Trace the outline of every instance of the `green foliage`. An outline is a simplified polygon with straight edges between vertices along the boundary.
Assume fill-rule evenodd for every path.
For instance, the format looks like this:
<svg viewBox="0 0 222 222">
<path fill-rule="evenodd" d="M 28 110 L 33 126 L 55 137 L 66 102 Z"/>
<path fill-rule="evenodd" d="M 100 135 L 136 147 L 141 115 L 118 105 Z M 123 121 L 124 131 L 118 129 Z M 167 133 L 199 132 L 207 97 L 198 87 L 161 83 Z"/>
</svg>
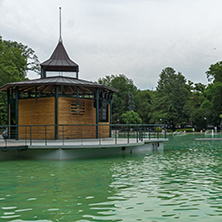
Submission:
<svg viewBox="0 0 222 222">
<path fill-rule="evenodd" d="M 215 124 L 219 124 L 220 122 L 220 115 L 222 111 L 222 82 L 216 82 L 213 84 L 209 84 L 207 89 L 206 90 L 206 96 L 208 100 L 209 101 L 207 105 L 205 105 L 206 109 L 208 109 L 208 119 L 215 123 Z"/>
<path fill-rule="evenodd" d="M 155 93 L 154 91 L 148 90 L 138 90 L 135 96 L 135 111 L 138 113 L 142 120 L 144 124 L 146 124 L 150 122 L 150 118 L 152 106 L 152 99 Z"/>
<path fill-rule="evenodd" d="M 217 82 L 222 82 L 222 61 L 217 62 L 216 64 L 212 64 L 207 72 L 206 71 L 207 77 L 209 82 L 213 81 L 214 83 Z"/>
<path fill-rule="evenodd" d="M 206 127 L 206 124 L 204 120 L 205 117 L 208 117 L 208 110 L 209 106 L 207 109 L 206 105 L 208 101 L 204 96 L 204 94 L 200 92 L 196 92 L 196 91 L 192 93 L 189 98 L 186 102 L 184 106 L 184 114 L 185 112 L 188 117 L 186 122 L 190 123 L 198 129 L 196 130 L 204 129 L 202 128 Z"/>
<path fill-rule="evenodd" d="M 163 128 L 161 127 L 156 127 L 155 130 L 155 132 L 162 132 Z"/>
<path fill-rule="evenodd" d="M 137 113 L 132 110 L 130 111 L 128 111 L 122 114 L 121 117 L 121 123 L 130 124 L 142 124 L 142 120 L 139 116 L 138 113 Z"/>
<path fill-rule="evenodd" d="M 112 75 L 99 80 L 100 83 L 113 87 L 119 90 L 118 94 L 114 95 L 113 110 L 114 123 L 121 119 L 122 121 L 122 114 L 127 112 L 129 109 L 130 93 L 133 97 L 135 107 L 133 111 L 137 112 L 144 123 L 161 123 L 166 124 L 174 130 L 178 127 L 183 127 L 188 124 L 194 126 L 197 131 L 207 127 L 207 125 L 215 125 L 219 126 L 222 121 L 222 62 L 219 62 L 211 66 L 207 72 L 208 81 L 214 81 L 207 86 L 201 83 L 194 83 L 186 79 L 180 72 L 176 73 L 174 69 L 170 67 L 163 69 L 160 74 L 156 91 L 144 90 L 137 90 L 132 81 L 128 79 L 125 75 L 116 76 Z M 184 130 L 189 131 L 189 128 Z"/>
<path fill-rule="evenodd" d="M 26 79 L 26 75 L 28 70 L 39 72 L 40 68 L 39 62 L 37 57 L 32 49 L 26 46 L 21 43 L 19 43 L 11 41 L 2 40 L 2 38 L 0 35 L 0 87 L 10 82 L 14 82 L 21 81 Z M 5 124 L 7 124 L 7 116 L 6 118 L 7 108 L 6 109 L 7 104 L 6 93 L 0 91 L 0 125 Z"/>
<path fill-rule="evenodd" d="M 120 75 L 116 75 L 106 76 L 103 78 L 99 78 L 99 83 L 105 85 L 112 87 L 118 90 L 118 93 L 114 94 L 114 100 L 112 104 L 112 109 L 113 113 L 112 117 L 113 123 L 117 123 L 120 121 L 121 115 L 127 111 L 129 111 L 133 104 L 129 104 L 133 101 L 129 98 L 135 96 L 137 89 L 132 80 L 127 78 L 125 75 L 121 74 Z"/>
<path fill-rule="evenodd" d="M 0 90 L 0 125 L 6 125 L 7 123 L 7 100 L 6 95 L 2 92 Z"/>
<path fill-rule="evenodd" d="M 169 133 L 173 133 L 173 130 L 171 129 L 167 129 L 168 134 Z"/>
<path fill-rule="evenodd" d="M 157 87 L 156 93 L 154 99 L 153 98 L 152 114 L 151 118 L 152 122 L 159 122 L 161 118 L 163 122 L 169 125 L 174 129 L 176 125 L 180 125 L 186 123 L 187 116 L 184 112 L 184 106 L 189 97 L 190 93 L 190 85 L 186 84 L 186 80 L 184 76 L 180 73 L 176 73 L 174 69 L 170 67 L 167 67 L 161 72 Z"/>
<path fill-rule="evenodd" d="M 182 129 L 176 129 L 176 132 L 181 132 L 179 131 L 186 132 L 194 132 L 193 129 L 194 128 L 184 128 Z"/>
</svg>

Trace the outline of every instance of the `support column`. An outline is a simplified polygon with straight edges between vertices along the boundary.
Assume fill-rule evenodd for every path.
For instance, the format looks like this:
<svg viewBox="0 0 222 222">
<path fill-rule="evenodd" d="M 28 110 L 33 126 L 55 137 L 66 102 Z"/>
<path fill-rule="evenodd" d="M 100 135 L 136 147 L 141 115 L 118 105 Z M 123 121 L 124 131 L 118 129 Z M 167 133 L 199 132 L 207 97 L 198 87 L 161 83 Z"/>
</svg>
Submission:
<svg viewBox="0 0 222 222">
<path fill-rule="evenodd" d="M 15 123 L 16 127 L 15 134 L 15 139 L 18 140 L 18 123 L 19 125 L 18 116 L 18 106 L 19 94 L 18 87 L 16 87 L 15 92 Z"/>
<path fill-rule="evenodd" d="M 112 125 L 111 127 L 112 121 L 112 101 L 111 100 L 109 101 L 110 103 L 109 102 L 110 106 L 108 107 L 110 107 L 109 114 L 110 116 L 109 117 L 110 131 L 110 138 L 112 135 Z"/>
<path fill-rule="evenodd" d="M 58 139 L 58 124 L 57 126 L 58 122 L 58 86 L 55 86 L 55 139 Z"/>
<path fill-rule="evenodd" d="M 98 126 L 99 122 L 99 91 L 97 87 L 96 92 L 96 138 L 99 138 L 99 128 Z"/>
<path fill-rule="evenodd" d="M 37 95 L 38 97 L 37 93 L 38 94 L 37 90 L 37 86 L 35 86 L 35 101 L 37 105 Z"/>
<path fill-rule="evenodd" d="M 10 91 L 8 88 L 7 93 L 7 125 L 10 125 Z"/>
</svg>

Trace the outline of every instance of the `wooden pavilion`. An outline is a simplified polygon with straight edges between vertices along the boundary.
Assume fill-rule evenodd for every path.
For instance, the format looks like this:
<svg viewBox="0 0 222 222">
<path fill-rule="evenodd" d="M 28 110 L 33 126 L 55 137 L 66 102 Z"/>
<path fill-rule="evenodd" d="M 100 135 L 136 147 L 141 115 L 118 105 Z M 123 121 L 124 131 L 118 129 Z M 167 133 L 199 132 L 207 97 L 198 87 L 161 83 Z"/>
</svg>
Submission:
<svg viewBox="0 0 222 222">
<path fill-rule="evenodd" d="M 10 126 L 17 126 L 16 138 L 22 139 L 31 135 L 33 139 L 42 139 L 46 137 L 49 139 L 58 139 L 64 137 L 65 130 L 65 138 L 88 138 L 109 137 L 110 133 L 110 128 L 109 124 L 112 120 L 112 109 L 111 102 L 113 98 L 113 94 L 117 90 L 94 82 L 79 79 L 79 66 L 70 59 L 64 47 L 62 40 L 60 35 L 59 42 L 50 58 L 41 64 L 41 78 L 37 79 L 10 83 L 3 86 L 0 90 L 7 92 L 8 104 L 8 124 L 10 130 Z M 26 132 L 30 128 L 20 127 L 21 125 L 40 126 L 38 127 L 33 127 L 31 134 Z M 43 125 L 48 125 L 46 133 Z M 94 124 L 93 127 L 87 124 Z M 81 126 L 81 133 L 79 129 Z"/>
</svg>

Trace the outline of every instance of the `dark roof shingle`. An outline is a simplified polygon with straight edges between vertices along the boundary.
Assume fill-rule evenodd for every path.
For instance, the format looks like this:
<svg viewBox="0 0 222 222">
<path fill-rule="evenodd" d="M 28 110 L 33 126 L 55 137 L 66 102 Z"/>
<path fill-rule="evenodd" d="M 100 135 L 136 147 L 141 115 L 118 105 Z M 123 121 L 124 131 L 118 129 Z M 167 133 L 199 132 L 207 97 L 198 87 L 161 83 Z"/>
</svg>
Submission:
<svg viewBox="0 0 222 222">
<path fill-rule="evenodd" d="M 79 66 L 74 62 L 70 59 L 64 47 L 62 42 L 59 42 L 54 51 L 49 59 L 42 63 L 41 62 L 41 67 L 46 71 L 68 71 L 79 72 Z"/>
</svg>

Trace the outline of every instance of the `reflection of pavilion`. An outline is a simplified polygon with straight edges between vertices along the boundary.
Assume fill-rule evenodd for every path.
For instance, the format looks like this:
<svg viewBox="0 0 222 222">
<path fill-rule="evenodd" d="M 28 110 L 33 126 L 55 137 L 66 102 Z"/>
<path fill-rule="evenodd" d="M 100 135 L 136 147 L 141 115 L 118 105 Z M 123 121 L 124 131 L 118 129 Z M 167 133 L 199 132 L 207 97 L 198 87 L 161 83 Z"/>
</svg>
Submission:
<svg viewBox="0 0 222 222">
<path fill-rule="evenodd" d="M 8 98 L 8 125 L 56 125 L 47 129 L 47 138 L 56 139 L 62 137 L 62 133 L 57 125 L 64 124 L 96 124 L 93 129 L 87 130 L 89 126 L 85 126 L 86 129 L 82 131 L 82 137 L 87 138 L 108 137 L 110 133 L 110 128 L 107 124 L 111 123 L 111 103 L 115 89 L 96 83 L 79 79 L 78 73 L 79 71 L 79 66 L 70 59 L 64 47 L 62 40 L 60 35 L 59 42 L 50 58 L 41 64 L 41 78 L 39 79 L 10 83 L 2 87 L 1 90 L 7 92 Z M 16 138 L 22 138 L 24 128 L 18 127 L 16 134 Z M 41 134 L 32 132 L 33 139 L 41 139 Z M 103 127 L 102 134 L 98 132 L 98 126 L 100 129 L 105 122 L 106 126 Z M 66 129 L 66 131 L 75 131 L 74 126 Z M 78 137 L 77 133 L 74 137 Z M 41 130 L 38 126 L 38 131 Z"/>
</svg>

